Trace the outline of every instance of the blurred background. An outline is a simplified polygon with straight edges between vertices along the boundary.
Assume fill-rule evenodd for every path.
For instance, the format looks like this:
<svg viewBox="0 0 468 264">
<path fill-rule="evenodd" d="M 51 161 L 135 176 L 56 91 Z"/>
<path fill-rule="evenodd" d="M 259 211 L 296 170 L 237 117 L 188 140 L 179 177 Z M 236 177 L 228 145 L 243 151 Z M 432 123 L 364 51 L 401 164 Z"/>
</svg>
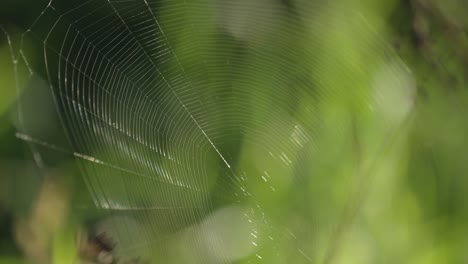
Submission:
<svg viewBox="0 0 468 264">
<path fill-rule="evenodd" d="M 0 11 L 0 263 L 95 263 L 99 264 L 182 263 L 468 263 L 468 117 L 468 75 L 467 2 L 463 0 L 395 0 L 373 1 L 337 0 L 192 0 L 1 0 Z"/>
</svg>

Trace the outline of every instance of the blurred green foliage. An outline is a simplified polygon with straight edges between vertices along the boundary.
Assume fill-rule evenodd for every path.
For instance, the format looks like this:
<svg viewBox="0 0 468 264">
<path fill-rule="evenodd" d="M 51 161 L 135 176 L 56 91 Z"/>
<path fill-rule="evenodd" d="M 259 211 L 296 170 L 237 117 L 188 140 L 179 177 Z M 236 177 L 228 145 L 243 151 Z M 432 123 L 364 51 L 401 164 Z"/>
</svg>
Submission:
<svg viewBox="0 0 468 264">
<path fill-rule="evenodd" d="M 71 263 L 78 257 L 76 233 L 85 223 L 109 219 L 108 229 L 116 231 L 121 255 L 144 256 L 156 263 L 218 263 L 223 261 L 233 263 L 462 263 L 467 261 L 468 229 L 467 176 L 468 124 L 464 109 L 468 106 L 466 20 L 462 14 L 466 7 L 458 1 L 419 0 L 407 1 L 236 1 L 162 1 L 137 3 L 98 0 L 85 2 L 18 3 L 1 2 L 3 32 L 0 44 L 0 176 L 0 214 L 1 220 L 0 263 L 21 263 L 37 255 L 42 262 Z M 118 26 L 97 22 L 113 15 L 131 32 L 155 30 L 149 39 L 157 42 L 153 65 L 143 64 L 131 54 L 148 55 L 145 41 L 130 42 Z M 94 60 L 116 68 L 110 78 L 129 78 L 128 84 L 122 80 L 95 86 L 109 73 L 99 68 L 92 72 L 88 66 Z M 74 49 L 66 50 L 72 35 L 83 48 L 90 41 L 97 53 Z M 114 39 L 126 41 L 116 43 L 92 34 L 102 28 L 115 31 Z M 25 244 L 21 229 L 25 227 L 38 239 Z M 52 179 L 58 185 L 41 199 L 45 183 Z M 120 57 L 113 47 L 127 49 L 126 40 L 135 51 Z M 113 123 L 101 124 L 96 116 L 108 111 Z M 149 76 L 139 80 L 131 74 L 149 68 Z M 252 241 L 247 231 L 255 230 Z"/>
</svg>

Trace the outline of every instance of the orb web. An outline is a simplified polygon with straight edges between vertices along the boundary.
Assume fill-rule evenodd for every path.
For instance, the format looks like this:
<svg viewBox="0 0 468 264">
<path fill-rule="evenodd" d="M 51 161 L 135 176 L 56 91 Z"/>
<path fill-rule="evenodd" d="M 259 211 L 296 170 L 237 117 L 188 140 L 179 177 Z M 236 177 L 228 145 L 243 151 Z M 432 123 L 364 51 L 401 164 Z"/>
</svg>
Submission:
<svg viewBox="0 0 468 264">
<path fill-rule="evenodd" d="M 359 208 L 362 193 L 371 186 L 365 184 L 374 159 L 400 129 L 407 111 L 400 111 L 403 116 L 385 117 L 392 105 L 379 97 L 397 86 L 407 90 L 396 95 L 407 94 L 411 87 L 409 72 L 393 53 L 363 13 L 341 5 L 297 2 L 293 12 L 276 1 L 210 1 L 90 0 L 72 4 L 53 0 L 45 4 L 37 18 L 21 36 L 19 51 L 12 57 L 29 70 L 28 89 L 42 91 L 49 99 L 60 134 L 53 137 L 45 136 L 27 125 L 41 109 L 38 103 L 32 110 L 22 95 L 18 101 L 19 122 L 17 136 L 28 144 L 39 167 L 46 167 L 66 155 L 85 187 L 72 210 L 98 212 L 106 217 L 104 229 L 110 229 L 118 242 L 118 256 L 142 256 L 177 263 L 221 263 L 242 260 L 271 263 L 280 254 L 302 264 L 330 258 L 342 231 L 352 227 L 347 221 Z M 359 165 L 355 173 L 336 172 L 337 160 L 344 157 Z M 348 186 L 345 197 L 336 197 L 327 192 L 338 182 Z M 377 85 L 377 73 L 394 86 Z M 314 221 L 295 223 L 294 215 Z M 362 124 L 375 134 L 370 135 L 355 124 Z M 410 109 L 410 103 L 398 107 Z M 344 167 L 354 167 L 345 162 Z"/>
</svg>

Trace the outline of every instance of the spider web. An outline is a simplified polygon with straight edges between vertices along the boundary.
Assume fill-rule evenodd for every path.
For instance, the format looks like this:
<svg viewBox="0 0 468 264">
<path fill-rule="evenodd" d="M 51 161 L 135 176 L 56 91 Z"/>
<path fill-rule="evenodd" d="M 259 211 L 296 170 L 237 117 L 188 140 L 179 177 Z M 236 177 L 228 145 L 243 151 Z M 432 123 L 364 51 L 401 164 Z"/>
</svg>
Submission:
<svg viewBox="0 0 468 264">
<path fill-rule="evenodd" d="M 18 101 L 19 126 L 17 137 L 28 143 L 39 168 L 43 169 L 63 155 L 70 157 L 86 187 L 90 202 L 78 201 L 75 210 L 96 210 L 107 215 L 118 244 L 118 256 L 142 256 L 155 261 L 159 259 L 176 263 L 225 263 L 244 259 L 249 263 L 283 263 L 287 260 L 297 263 L 312 263 L 323 258 L 328 261 L 342 230 L 350 228 L 346 218 L 352 219 L 367 188 L 369 163 L 354 176 L 332 177 L 322 185 L 325 190 L 337 182 L 353 183 L 346 195 L 328 210 L 309 209 L 310 191 L 305 186 L 319 184 L 317 177 L 327 175 L 328 159 L 340 157 L 339 148 L 326 146 L 337 138 L 346 146 L 346 128 L 354 117 L 328 115 L 322 106 L 336 101 L 367 117 L 372 105 L 368 88 L 370 76 L 375 74 L 372 67 L 364 68 L 327 51 L 328 42 L 315 35 L 345 25 L 350 31 L 344 35 L 359 36 L 370 66 L 396 59 L 362 15 L 351 11 L 342 11 L 351 16 L 336 18 L 336 5 L 310 4 L 304 8 L 329 23 L 319 23 L 320 19 L 287 18 L 281 4 L 271 1 L 210 2 L 206 1 L 90 0 L 74 4 L 50 1 L 22 36 L 20 49 L 13 60 L 24 64 L 29 69 L 31 90 L 43 85 L 54 107 L 55 119 L 62 132 L 52 137 L 38 134 L 28 128 L 29 119 L 22 110 L 26 104 L 22 96 Z M 388 118 L 378 124 L 380 136 L 369 144 L 368 152 L 378 156 L 399 130 L 401 123 Z M 391 82 L 401 82 L 402 63 L 396 62 L 384 72 Z M 285 220 L 293 212 L 301 215 L 314 214 L 311 227 Z M 318 235 L 314 231 L 317 227 L 326 228 L 325 246 L 310 245 L 320 240 L 307 239 Z M 329 138 L 323 132 L 331 123 L 336 130 Z M 315 197 L 328 199 L 319 186 Z M 237 233 L 233 235 L 220 226 L 222 222 Z M 40 51 L 41 57 L 28 52 L 31 46 Z M 341 35 L 331 33 L 330 41 L 340 40 Z M 315 201 L 310 206 L 319 206 L 328 203 Z M 348 102 L 346 98 L 359 98 L 358 102 Z M 352 54 L 354 46 L 343 52 Z M 295 40 L 311 38 L 307 43 Z M 380 112 L 371 118 L 381 119 Z M 316 73 L 308 72 L 315 65 Z M 336 84 L 334 78 L 345 81 Z M 351 65 L 358 69 L 351 72 Z"/>
</svg>

